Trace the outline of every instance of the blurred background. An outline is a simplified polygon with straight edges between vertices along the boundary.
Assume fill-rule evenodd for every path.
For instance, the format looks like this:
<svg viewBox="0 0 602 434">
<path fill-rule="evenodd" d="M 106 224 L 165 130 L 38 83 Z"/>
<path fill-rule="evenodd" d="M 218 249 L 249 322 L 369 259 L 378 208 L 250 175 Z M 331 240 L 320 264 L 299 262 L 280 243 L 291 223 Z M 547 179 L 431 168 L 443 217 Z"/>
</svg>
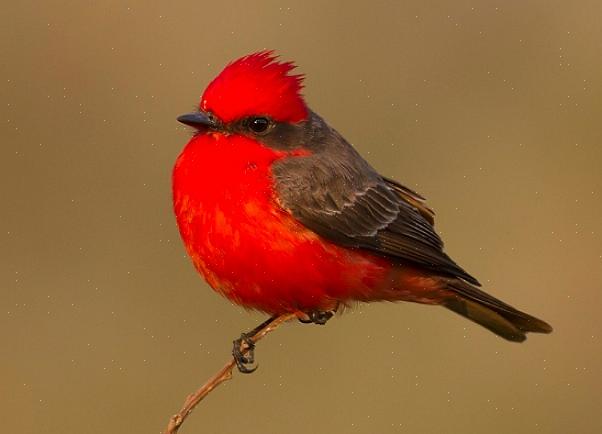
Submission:
<svg viewBox="0 0 602 434">
<path fill-rule="evenodd" d="M 2 6 L 0 86 L 0 189 L 2 204 L 0 231 L 0 412 L 6 433 L 159 433 L 188 394 L 226 362 L 234 338 L 266 317 L 234 306 L 211 291 L 195 272 L 181 244 L 171 209 L 170 175 L 173 162 L 191 134 L 174 119 L 194 108 L 205 85 L 232 59 L 265 48 L 275 49 L 307 75 L 305 94 L 310 106 L 346 136 L 375 167 L 428 197 L 449 253 L 498 297 L 550 322 L 556 329 L 550 336 L 533 335 L 522 345 L 509 343 L 443 309 L 411 304 L 366 304 L 322 327 L 290 323 L 259 344 L 260 369 L 252 376 L 240 376 L 213 392 L 186 422 L 180 433 L 515 433 L 602 433 L 602 321 L 598 318 L 602 304 L 602 127 L 602 34 L 600 1 L 461 1 L 293 2 L 280 0 L 258 2 L 48 1 L 11 1 Z"/>
</svg>

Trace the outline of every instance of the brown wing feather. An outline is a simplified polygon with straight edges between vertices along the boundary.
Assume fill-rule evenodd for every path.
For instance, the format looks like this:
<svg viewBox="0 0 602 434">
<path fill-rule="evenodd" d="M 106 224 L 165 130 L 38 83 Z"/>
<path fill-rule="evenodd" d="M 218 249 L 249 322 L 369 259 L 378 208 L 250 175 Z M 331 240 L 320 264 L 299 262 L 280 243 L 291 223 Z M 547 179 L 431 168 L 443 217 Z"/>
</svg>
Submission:
<svg viewBox="0 0 602 434">
<path fill-rule="evenodd" d="M 434 226 L 435 220 L 435 212 L 425 204 L 426 199 L 418 193 L 402 185 L 396 181 L 387 177 L 383 177 L 383 179 L 392 190 L 399 195 L 401 199 L 407 202 L 415 208 L 430 224 Z"/>
</svg>

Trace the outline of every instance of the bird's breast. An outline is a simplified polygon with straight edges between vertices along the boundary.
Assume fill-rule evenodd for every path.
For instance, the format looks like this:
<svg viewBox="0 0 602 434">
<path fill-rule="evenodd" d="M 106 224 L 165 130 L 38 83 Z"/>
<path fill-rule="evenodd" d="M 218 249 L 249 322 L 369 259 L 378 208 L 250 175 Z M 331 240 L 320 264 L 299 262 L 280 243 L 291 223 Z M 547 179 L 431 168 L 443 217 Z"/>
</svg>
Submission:
<svg viewBox="0 0 602 434">
<path fill-rule="evenodd" d="M 226 249 L 240 249 L 243 241 L 254 233 L 259 237 L 261 232 L 257 230 L 278 220 L 279 215 L 274 205 L 274 195 L 270 170 L 271 163 L 283 156 L 243 136 L 226 136 L 219 134 L 207 134 L 194 137 L 188 144 L 177 160 L 173 172 L 173 189 L 174 209 L 181 234 L 191 255 L 222 255 Z"/>
<path fill-rule="evenodd" d="M 271 164 L 286 155 L 241 136 L 226 136 L 217 134 L 196 136 L 188 144 L 177 160 L 173 173 L 173 190 L 174 208 L 179 229 L 189 254 L 197 268 L 213 288 L 234 300 L 248 303 L 248 299 L 264 291 L 266 277 L 270 272 L 266 267 L 287 268 L 287 258 L 293 258 L 296 247 L 303 238 L 316 237 L 304 228 L 277 205 L 271 174 Z"/>
</svg>

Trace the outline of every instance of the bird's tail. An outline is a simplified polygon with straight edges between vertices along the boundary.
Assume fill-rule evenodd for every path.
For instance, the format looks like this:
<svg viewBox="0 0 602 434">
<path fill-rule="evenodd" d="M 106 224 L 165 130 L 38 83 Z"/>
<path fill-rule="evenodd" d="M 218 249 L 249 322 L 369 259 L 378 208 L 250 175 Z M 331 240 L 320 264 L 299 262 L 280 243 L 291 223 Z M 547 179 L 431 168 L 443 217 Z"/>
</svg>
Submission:
<svg viewBox="0 0 602 434">
<path fill-rule="evenodd" d="M 549 324 L 528 314 L 524 313 L 486 293 L 468 283 L 458 279 L 448 279 L 447 288 L 452 291 L 453 295 L 444 301 L 443 305 L 454 312 L 467 318 L 488 329 L 494 333 L 510 341 L 521 342 L 525 340 L 527 332 L 544 333 L 549 333 L 553 330 Z"/>
</svg>

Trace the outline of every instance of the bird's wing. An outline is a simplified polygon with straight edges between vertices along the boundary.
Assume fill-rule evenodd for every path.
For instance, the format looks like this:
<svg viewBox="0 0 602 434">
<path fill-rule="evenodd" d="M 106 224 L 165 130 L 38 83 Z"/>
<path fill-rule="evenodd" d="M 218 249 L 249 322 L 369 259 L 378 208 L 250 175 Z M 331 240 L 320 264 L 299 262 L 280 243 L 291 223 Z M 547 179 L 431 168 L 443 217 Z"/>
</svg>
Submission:
<svg viewBox="0 0 602 434">
<path fill-rule="evenodd" d="M 272 167 L 276 182 L 276 191 L 280 204 L 304 225 L 323 237 L 344 246 L 366 249 L 401 262 L 406 261 L 432 270 L 443 275 L 461 278 L 476 285 L 480 283 L 460 267 L 443 251 L 443 242 L 433 228 L 433 212 L 423 204 L 424 199 L 413 191 L 391 180 L 384 179 L 369 166 L 353 148 L 345 142 L 337 150 L 336 158 L 318 154 L 286 159 Z"/>
</svg>

